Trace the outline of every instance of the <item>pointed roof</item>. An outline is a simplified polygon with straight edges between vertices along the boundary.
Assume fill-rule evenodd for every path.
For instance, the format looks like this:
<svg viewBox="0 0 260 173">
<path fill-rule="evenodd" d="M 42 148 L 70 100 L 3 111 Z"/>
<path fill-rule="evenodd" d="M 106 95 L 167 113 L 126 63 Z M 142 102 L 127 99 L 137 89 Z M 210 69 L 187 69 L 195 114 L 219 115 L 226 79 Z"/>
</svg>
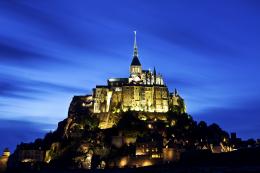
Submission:
<svg viewBox="0 0 260 173">
<path fill-rule="evenodd" d="M 131 66 L 141 66 L 141 64 L 138 57 L 138 51 L 136 39 L 136 31 L 134 31 L 135 36 L 134 39 L 134 50 L 133 59 L 131 63 Z"/>
<path fill-rule="evenodd" d="M 178 92 L 176 88 L 175 87 L 174 94 L 176 96 L 178 96 Z"/>
<path fill-rule="evenodd" d="M 156 70 L 154 65 L 154 69 L 153 72 L 155 76 L 156 74 Z"/>
<path fill-rule="evenodd" d="M 10 151 L 7 147 L 6 149 L 5 147 L 4 152 L 10 152 Z"/>
<path fill-rule="evenodd" d="M 141 64 L 137 56 L 134 56 L 131 63 L 131 66 L 141 66 Z"/>
</svg>

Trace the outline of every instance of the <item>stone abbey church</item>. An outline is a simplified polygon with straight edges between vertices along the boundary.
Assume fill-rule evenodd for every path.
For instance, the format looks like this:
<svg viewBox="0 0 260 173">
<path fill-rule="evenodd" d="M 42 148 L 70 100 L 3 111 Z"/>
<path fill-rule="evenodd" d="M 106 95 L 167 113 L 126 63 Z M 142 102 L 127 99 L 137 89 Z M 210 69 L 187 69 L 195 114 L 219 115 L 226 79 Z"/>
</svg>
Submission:
<svg viewBox="0 0 260 173">
<path fill-rule="evenodd" d="M 152 70 L 143 70 L 139 58 L 137 45 L 136 38 L 136 34 L 135 32 L 133 58 L 130 67 L 130 73 L 128 78 L 111 78 L 107 80 L 107 85 L 97 85 L 93 90 L 93 94 L 88 96 L 87 99 L 91 105 L 93 113 L 101 114 L 108 113 L 118 113 L 122 111 L 134 111 L 150 113 L 164 113 L 170 110 L 177 109 L 181 110 L 181 112 L 185 112 L 185 105 L 183 99 L 179 95 L 176 89 L 173 93 L 169 92 L 161 74 L 157 73 L 155 68 Z"/>
</svg>

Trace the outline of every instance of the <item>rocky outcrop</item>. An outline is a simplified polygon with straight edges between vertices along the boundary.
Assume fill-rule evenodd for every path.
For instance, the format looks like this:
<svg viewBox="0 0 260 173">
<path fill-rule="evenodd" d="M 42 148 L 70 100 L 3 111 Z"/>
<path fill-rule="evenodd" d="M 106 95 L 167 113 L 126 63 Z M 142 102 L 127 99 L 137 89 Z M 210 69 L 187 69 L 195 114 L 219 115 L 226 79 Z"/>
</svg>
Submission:
<svg viewBox="0 0 260 173">
<path fill-rule="evenodd" d="M 191 116 L 180 110 L 175 110 L 165 113 L 160 113 L 130 112 L 132 111 L 110 113 L 107 123 L 113 121 L 113 126 L 104 129 L 100 128 L 101 120 L 100 115 L 94 114 L 89 101 L 88 96 L 75 96 L 70 105 L 67 118 L 58 123 L 57 129 L 53 132 L 48 133 L 44 138 L 35 140 L 35 142 L 27 144 L 19 144 L 11 160 L 12 165 L 20 165 L 17 152 L 24 151 L 23 159 L 28 160 L 26 153 L 33 150 L 39 150 L 44 151 L 43 161 L 48 167 L 59 168 L 78 168 L 83 169 L 112 167 L 116 166 L 121 167 L 128 166 L 132 167 L 146 165 L 145 163 L 157 164 L 165 162 L 163 160 L 172 161 L 177 161 L 180 157 L 180 152 L 192 149 L 196 150 L 201 146 L 209 146 L 214 143 L 214 147 L 220 145 L 224 147 L 228 147 L 228 137 L 227 133 L 223 131 L 216 125 L 207 126 L 204 122 L 200 123 L 195 122 Z M 178 153 L 178 157 L 172 157 L 174 152 Z M 32 164 L 36 164 L 35 160 Z"/>
</svg>

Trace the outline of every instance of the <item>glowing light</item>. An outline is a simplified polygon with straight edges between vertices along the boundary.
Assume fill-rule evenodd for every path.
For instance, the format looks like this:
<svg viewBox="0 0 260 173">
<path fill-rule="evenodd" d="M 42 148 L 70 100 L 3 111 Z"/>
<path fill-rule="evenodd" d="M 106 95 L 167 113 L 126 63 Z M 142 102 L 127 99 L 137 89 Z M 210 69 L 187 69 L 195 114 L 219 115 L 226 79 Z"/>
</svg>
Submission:
<svg viewBox="0 0 260 173">
<path fill-rule="evenodd" d="M 160 154 L 152 154 L 152 158 L 161 158 Z"/>
<path fill-rule="evenodd" d="M 163 159 L 169 161 L 173 160 L 174 158 L 174 150 L 172 148 L 168 148 L 168 145 L 166 149 L 165 147 L 163 150 Z"/>
<path fill-rule="evenodd" d="M 4 151 L 3 154 L 3 156 L 8 157 L 10 156 L 10 152 L 8 151 Z"/>
<path fill-rule="evenodd" d="M 176 122 L 177 121 L 173 120 L 171 122 L 171 126 L 175 126 Z"/>
<path fill-rule="evenodd" d="M 147 160 L 143 162 L 142 166 L 145 167 L 145 166 L 149 166 L 153 165 L 151 161 Z"/>
<path fill-rule="evenodd" d="M 147 117 L 143 115 L 141 115 L 140 114 L 139 119 L 145 121 L 147 120 Z"/>
<path fill-rule="evenodd" d="M 126 166 L 128 162 L 128 159 L 129 158 L 125 157 L 121 159 L 119 163 L 119 167 L 122 168 Z"/>
<path fill-rule="evenodd" d="M 145 155 L 146 154 L 143 149 L 137 148 L 136 151 L 136 156 Z"/>
<path fill-rule="evenodd" d="M 28 163 L 29 162 L 34 162 L 36 160 L 32 159 L 24 159 L 20 162 Z"/>
</svg>

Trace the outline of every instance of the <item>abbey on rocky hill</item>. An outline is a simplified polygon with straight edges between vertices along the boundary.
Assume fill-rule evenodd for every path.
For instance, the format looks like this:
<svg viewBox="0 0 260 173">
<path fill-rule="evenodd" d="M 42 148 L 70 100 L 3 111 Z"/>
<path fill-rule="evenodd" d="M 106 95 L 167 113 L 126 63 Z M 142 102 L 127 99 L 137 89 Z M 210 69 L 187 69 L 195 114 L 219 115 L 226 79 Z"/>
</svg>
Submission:
<svg viewBox="0 0 260 173">
<path fill-rule="evenodd" d="M 93 94 L 86 97 L 89 103 L 88 106 L 92 107 L 93 113 L 107 113 L 116 112 L 118 113 L 122 111 L 124 112 L 130 110 L 130 111 L 149 112 L 163 113 L 177 108 L 181 110 L 181 112 L 186 112 L 186 107 L 183 100 L 178 93 L 176 89 L 173 93 L 170 93 L 165 83 L 161 74 L 157 73 L 155 67 L 152 72 L 151 70 L 143 70 L 139 58 L 137 45 L 136 40 L 136 31 L 135 33 L 133 58 L 130 67 L 130 74 L 128 78 L 111 78 L 107 80 L 107 85 L 97 85 L 93 90 Z"/>
<path fill-rule="evenodd" d="M 161 166 L 171 163 L 185 163 L 182 161 L 194 161 L 193 155 L 189 156 L 186 152 L 194 153 L 207 151 L 206 155 L 208 159 L 210 153 L 230 152 L 242 144 L 233 136 L 232 138 L 216 124 L 208 125 L 204 122 L 197 123 L 186 111 L 184 100 L 180 96 L 176 90 L 172 93 L 170 93 L 161 75 L 154 70 L 143 70 L 138 56 L 138 52 L 135 35 L 133 59 L 130 68 L 130 74 L 128 78 L 116 78 L 108 79 L 108 84 L 105 86 L 96 86 L 91 95 L 78 96 L 74 96 L 70 104 L 67 118 L 60 122 L 56 130 L 45 135 L 44 139 L 37 139 L 32 143 L 20 143 L 8 161 L 9 168 L 18 171 L 23 168 L 28 168 L 31 170 L 40 168 L 63 169 L 81 169 L 129 168 L 133 168 L 156 165 Z M 7 158 L 9 155 L 4 152 L 2 161 L 7 165 Z"/>
</svg>

